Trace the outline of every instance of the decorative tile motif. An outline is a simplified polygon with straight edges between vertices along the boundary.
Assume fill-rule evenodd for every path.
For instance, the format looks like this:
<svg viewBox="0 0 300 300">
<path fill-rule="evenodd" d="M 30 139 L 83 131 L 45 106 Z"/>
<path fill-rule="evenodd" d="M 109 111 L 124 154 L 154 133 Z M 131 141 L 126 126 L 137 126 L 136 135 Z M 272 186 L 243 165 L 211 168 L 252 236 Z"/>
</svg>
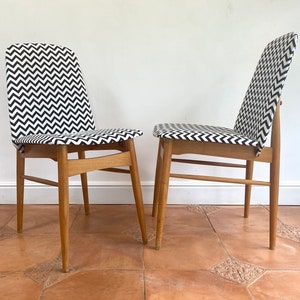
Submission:
<svg viewBox="0 0 300 300">
<path fill-rule="evenodd" d="M 202 216 L 203 212 L 205 215 L 209 215 L 220 209 L 221 208 L 216 206 L 210 205 L 190 205 L 186 206 L 186 208 L 187 210 L 196 214 L 201 214 Z"/>
<path fill-rule="evenodd" d="M 203 206 L 203 211 L 204 211 L 206 215 L 209 215 L 221 209 L 221 208 L 216 206 L 212 206 L 208 205 L 209 206 Z"/>
<path fill-rule="evenodd" d="M 300 228 L 286 224 L 280 221 L 278 221 L 278 225 L 277 232 L 278 236 L 285 238 L 287 238 L 297 242 L 300 242 Z"/>
<path fill-rule="evenodd" d="M 57 258 L 52 261 L 48 261 L 38 265 L 32 268 L 27 269 L 24 273 L 26 276 L 30 278 L 34 281 L 43 286 L 48 286 L 47 282 L 51 273 L 58 270 L 60 271 L 61 267 L 61 254 L 59 254 Z"/>
<path fill-rule="evenodd" d="M 264 273 L 264 269 L 258 267 L 247 263 L 241 262 L 233 258 L 229 257 L 227 260 L 212 269 L 213 272 L 218 274 L 220 276 L 229 280 L 234 281 L 238 283 L 247 285 L 255 280 L 259 277 Z"/>
<path fill-rule="evenodd" d="M 135 240 L 139 242 L 143 243 L 142 239 L 141 232 L 139 225 L 136 225 L 136 226 L 129 228 L 128 229 L 123 231 L 122 233 L 133 238 Z M 155 231 L 151 228 L 147 228 L 147 232 L 148 240 L 149 241 L 153 240 L 155 237 Z"/>
<path fill-rule="evenodd" d="M 186 208 L 187 210 L 196 214 L 199 214 L 203 215 L 203 212 L 202 205 L 190 205 L 186 206 Z"/>
</svg>

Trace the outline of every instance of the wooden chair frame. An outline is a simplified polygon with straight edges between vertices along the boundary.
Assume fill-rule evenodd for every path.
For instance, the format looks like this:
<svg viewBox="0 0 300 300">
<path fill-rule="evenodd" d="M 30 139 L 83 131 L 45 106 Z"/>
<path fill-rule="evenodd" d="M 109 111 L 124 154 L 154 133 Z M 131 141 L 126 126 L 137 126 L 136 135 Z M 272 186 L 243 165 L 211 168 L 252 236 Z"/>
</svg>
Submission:
<svg viewBox="0 0 300 300">
<path fill-rule="evenodd" d="M 89 206 L 87 172 L 98 170 L 126 173 L 130 173 L 140 227 L 141 229 L 143 243 L 147 244 L 147 238 L 144 214 L 142 194 L 134 144 L 133 138 L 122 142 L 88 146 L 84 145 L 75 146 L 68 145 L 24 144 L 24 152 L 17 151 L 17 228 L 18 232 L 22 232 L 23 224 L 24 183 L 25 178 L 27 180 L 58 187 L 59 195 L 59 212 L 62 260 L 62 271 L 69 272 L 69 177 L 80 174 L 81 179 L 85 213 L 89 215 Z M 57 162 L 58 174 L 58 180 L 57 182 L 41 178 L 25 175 L 25 158 L 49 158 Z M 104 156 L 89 158 L 85 158 L 85 152 L 91 150 L 118 150 L 118 153 Z M 78 159 L 69 159 L 68 154 L 78 152 Z M 118 168 L 128 166 L 129 169 Z"/>
<path fill-rule="evenodd" d="M 276 244 L 276 236 L 279 188 L 280 154 L 280 109 L 281 101 L 279 100 L 273 120 L 270 146 L 264 148 L 260 155 L 257 157 L 257 149 L 251 146 L 232 144 L 181 140 L 160 138 L 159 142 L 157 160 L 153 205 L 152 213 L 153 217 L 157 216 L 156 239 L 156 249 L 160 249 L 162 242 L 162 237 L 166 208 L 168 194 L 169 182 L 169 177 L 188 179 L 219 182 L 245 184 L 244 217 L 247 218 L 249 214 L 249 210 L 252 185 L 269 186 L 270 213 L 269 230 L 269 248 L 273 250 Z M 171 169 L 171 162 L 218 166 L 233 168 L 245 168 L 245 179 L 234 178 L 170 173 Z M 236 159 L 241 160 L 245 160 L 246 164 L 239 164 L 212 162 L 183 159 L 173 159 L 171 155 L 180 155 L 182 154 L 196 154 Z M 270 176 L 269 181 L 261 181 L 253 180 L 253 170 L 254 162 L 262 162 L 270 164 Z"/>
</svg>

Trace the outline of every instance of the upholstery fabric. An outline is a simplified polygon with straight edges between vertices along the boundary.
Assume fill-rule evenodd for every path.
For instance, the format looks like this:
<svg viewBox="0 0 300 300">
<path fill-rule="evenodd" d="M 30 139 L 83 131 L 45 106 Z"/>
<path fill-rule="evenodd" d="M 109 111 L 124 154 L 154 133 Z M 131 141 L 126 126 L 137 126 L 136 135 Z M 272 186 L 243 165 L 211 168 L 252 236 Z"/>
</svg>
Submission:
<svg viewBox="0 0 300 300">
<path fill-rule="evenodd" d="M 206 125 L 184 124 L 159 124 L 154 127 L 153 136 L 163 138 L 189 140 L 208 142 L 227 143 L 256 146 L 257 150 L 257 155 L 259 155 L 265 144 L 282 90 L 296 46 L 297 36 L 295 33 L 289 33 L 274 40 L 267 45 L 262 54 L 244 99 L 233 129 Z"/>
<path fill-rule="evenodd" d="M 142 131 L 133 129 L 96 129 L 88 97 L 79 64 L 74 52 L 65 47 L 49 44 L 14 44 L 6 49 L 6 71 L 8 102 L 12 141 L 20 150 L 25 143 L 44 144 L 91 145 L 118 142 L 142 135 Z"/>
<path fill-rule="evenodd" d="M 297 42 L 297 35 L 293 33 L 289 33 L 274 40 L 267 45 L 260 59 L 249 87 L 247 91 L 239 113 L 235 124 L 234 129 L 240 133 L 245 135 L 258 141 L 258 151 L 262 150 L 266 141 L 276 109 L 287 75 Z"/>
<path fill-rule="evenodd" d="M 247 145 L 253 146 L 257 146 L 257 142 L 239 134 L 239 133 L 229 128 L 213 126 L 192 124 L 167 123 L 155 125 L 154 130 L 154 136 L 159 137 L 174 139 L 206 142 L 210 142 L 227 143 Z"/>
<path fill-rule="evenodd" d="M 67 134 L 46 134 L 28 135 L 15 140 L 16 143 L 21 144 L 31 143 L 34 144 L 46 144 L 69 145 L 93 145 L 109 143 L 115 142 L 119 142 L 142 135 L 142 131 L 138 130 L 127 129 L 121 128 L 116 129 L 103 129 L 97 130 L 83 131 Z"/>
</svg>

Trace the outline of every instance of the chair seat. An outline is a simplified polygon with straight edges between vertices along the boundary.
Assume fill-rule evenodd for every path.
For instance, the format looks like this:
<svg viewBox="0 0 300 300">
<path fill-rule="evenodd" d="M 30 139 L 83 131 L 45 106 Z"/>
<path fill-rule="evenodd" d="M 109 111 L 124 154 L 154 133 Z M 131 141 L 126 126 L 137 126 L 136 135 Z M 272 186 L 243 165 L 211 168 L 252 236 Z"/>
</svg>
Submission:
<svg viewBox="0 0 300 300">
<path fill-rule="evenodd" d="M 257 147 L 258 142 L 240 134 L 234 130 L 229 128 L 205 125 L 190 124 L 174 123 L 166 123 L 160 124 L 154 126 L 153 134 L 155 137 L 182 140 L 196 141 L 205 142 L 210 142 L 232 144 L 236 144 L 252 146 Z"/>
<path fill-rule="evenodd" d="M 45 134 L 27 135 L 13 141 L 13 143 L 18 145 L 27 144 L 42 144 L 65 145 L 95 145 L 104 144 L 123 141 L 134 138 L 143 134 L 141 130 L 129 129 L 118 128 L 116 129 L 105 129 L 84 131 L 72 133 L 64 134 Z"/>
</svg>

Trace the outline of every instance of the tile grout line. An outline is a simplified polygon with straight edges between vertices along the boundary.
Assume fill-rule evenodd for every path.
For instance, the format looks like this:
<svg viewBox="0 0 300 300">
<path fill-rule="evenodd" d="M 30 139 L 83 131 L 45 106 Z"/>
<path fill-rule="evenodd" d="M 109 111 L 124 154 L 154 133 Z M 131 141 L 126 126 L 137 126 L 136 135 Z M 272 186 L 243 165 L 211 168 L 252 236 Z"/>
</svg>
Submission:
<svg viewBox="0 0 300 300">
<path fill-rule="evenodd" d="M 218 240 L 222 246 L 222 247 L 230 259 L 231 258 L 232 258 L 224 244 L 218 233 L 212 223 L 209 217 L 209 215 L 205 210 L 202 205 L 201 207 L 203 212 L 205 216 L 211 227 L 215 233 L 218 238 Z"/>
</svg>

